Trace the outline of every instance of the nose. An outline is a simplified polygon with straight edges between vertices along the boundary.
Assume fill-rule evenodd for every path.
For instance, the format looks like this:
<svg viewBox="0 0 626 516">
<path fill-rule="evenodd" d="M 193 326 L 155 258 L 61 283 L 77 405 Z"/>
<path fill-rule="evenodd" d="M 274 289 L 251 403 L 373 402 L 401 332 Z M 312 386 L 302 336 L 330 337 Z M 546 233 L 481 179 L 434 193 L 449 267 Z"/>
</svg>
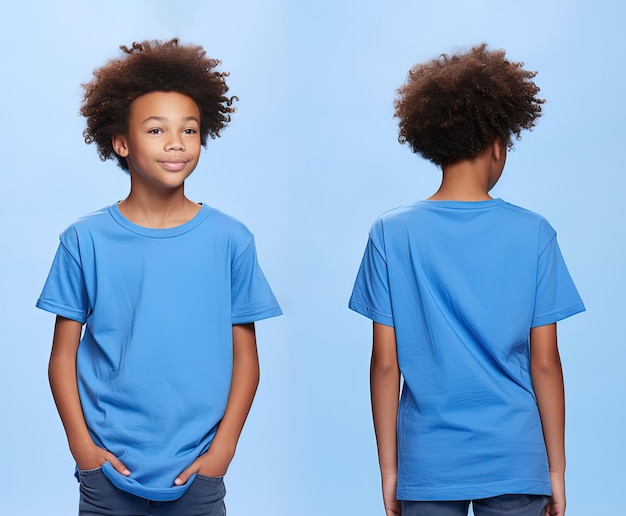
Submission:
<svg viewBox="0 0 626 516">
<path fill-rule="evenodd" d="M 185 150 L 185 147 L 180 136 L 181 135 L 173 135 L 169 140 L 166 145 L 166 150 L 177 151 L 181 151 Z"/>
</svg>

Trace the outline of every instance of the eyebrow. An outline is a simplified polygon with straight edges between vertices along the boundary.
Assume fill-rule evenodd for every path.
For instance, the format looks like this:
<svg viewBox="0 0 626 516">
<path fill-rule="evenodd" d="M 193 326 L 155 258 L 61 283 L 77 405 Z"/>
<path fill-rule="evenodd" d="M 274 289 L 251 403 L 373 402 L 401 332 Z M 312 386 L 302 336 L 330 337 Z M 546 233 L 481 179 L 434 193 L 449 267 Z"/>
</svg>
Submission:
<svg viewBox="0 0 626 516">
<path fill-rule="evenodd" d="M 169 121 L 170 119 L 166 117 L 156 116 L 151 116 L 143 120 L 142 124 L 144 124 L 150 121 L 165 122 Z M 194 116 L 187 116 L 182 119 L 183 122 L 195 121 L 199 124 L 200 122 L 198 118 Z"/>
</svg>

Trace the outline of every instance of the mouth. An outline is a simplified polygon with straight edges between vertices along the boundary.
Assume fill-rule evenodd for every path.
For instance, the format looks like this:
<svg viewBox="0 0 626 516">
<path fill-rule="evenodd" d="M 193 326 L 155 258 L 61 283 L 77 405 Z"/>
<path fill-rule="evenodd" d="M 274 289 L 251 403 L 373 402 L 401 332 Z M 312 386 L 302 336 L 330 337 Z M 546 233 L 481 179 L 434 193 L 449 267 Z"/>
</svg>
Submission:
<svg viewBox="0 0 626 516">
<path fill-rule="evenodd" d="M 181 160 L 168 160 L 166 161 L 159 161 L 160 165 L 167 170 L 175 172 L 180 171 L 187 165 L 187 161 Z"/>
</svg>

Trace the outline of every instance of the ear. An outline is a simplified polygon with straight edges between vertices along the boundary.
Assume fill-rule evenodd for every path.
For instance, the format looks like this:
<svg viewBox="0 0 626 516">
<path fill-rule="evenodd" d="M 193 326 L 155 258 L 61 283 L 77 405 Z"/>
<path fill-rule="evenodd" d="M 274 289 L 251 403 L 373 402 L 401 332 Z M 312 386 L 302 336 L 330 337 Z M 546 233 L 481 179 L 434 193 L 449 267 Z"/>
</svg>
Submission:
<svg viewBox="0 0 626 516">
<path fill-rule="evenodd" d="M 501 142 L 497 139 L 492 143 L 492 149 L 493 157 L 495 161 L 499 161 L 501 157 L 502 152 L 506 152 Z"/>
<path fill-rule="evenodd" d="M 128 149 L 127 140 L 124 135 L 117 135 L 112 137 L 112 145 L 115 152 L 121 157 L 126 158 L 129 153 Z"/>
</svg>

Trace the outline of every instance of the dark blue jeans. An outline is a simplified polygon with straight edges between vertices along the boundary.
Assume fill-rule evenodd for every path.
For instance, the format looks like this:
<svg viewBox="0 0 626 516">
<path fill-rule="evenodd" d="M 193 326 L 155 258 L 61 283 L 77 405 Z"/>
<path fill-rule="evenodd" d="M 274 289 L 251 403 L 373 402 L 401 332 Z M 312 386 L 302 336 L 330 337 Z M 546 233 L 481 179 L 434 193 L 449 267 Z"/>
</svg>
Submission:
<svg viewBox="0 0 626 516">
<path fill-rule="evenodd" d="M 197 474 L 188 490 L 179 499 L 165 502 L 151 501 L 121 490 L 115 487 L 99 468 L 94 470 L 79 471 L 80 489 L 79 516 L 184 516 L 188 515 L 199 516 L 226 516 L 224 500 L 226 492 L 222 477 L 205 477 Z"/>
<path fill-rule="evenodd" d="M 402 516 L 467 516 L 470 502 L 475 516 L 542 516 L 551 497 L 540 495 L 523 495 L 505 495 L 470 501 L 401 501 Z"/>
</svg>

